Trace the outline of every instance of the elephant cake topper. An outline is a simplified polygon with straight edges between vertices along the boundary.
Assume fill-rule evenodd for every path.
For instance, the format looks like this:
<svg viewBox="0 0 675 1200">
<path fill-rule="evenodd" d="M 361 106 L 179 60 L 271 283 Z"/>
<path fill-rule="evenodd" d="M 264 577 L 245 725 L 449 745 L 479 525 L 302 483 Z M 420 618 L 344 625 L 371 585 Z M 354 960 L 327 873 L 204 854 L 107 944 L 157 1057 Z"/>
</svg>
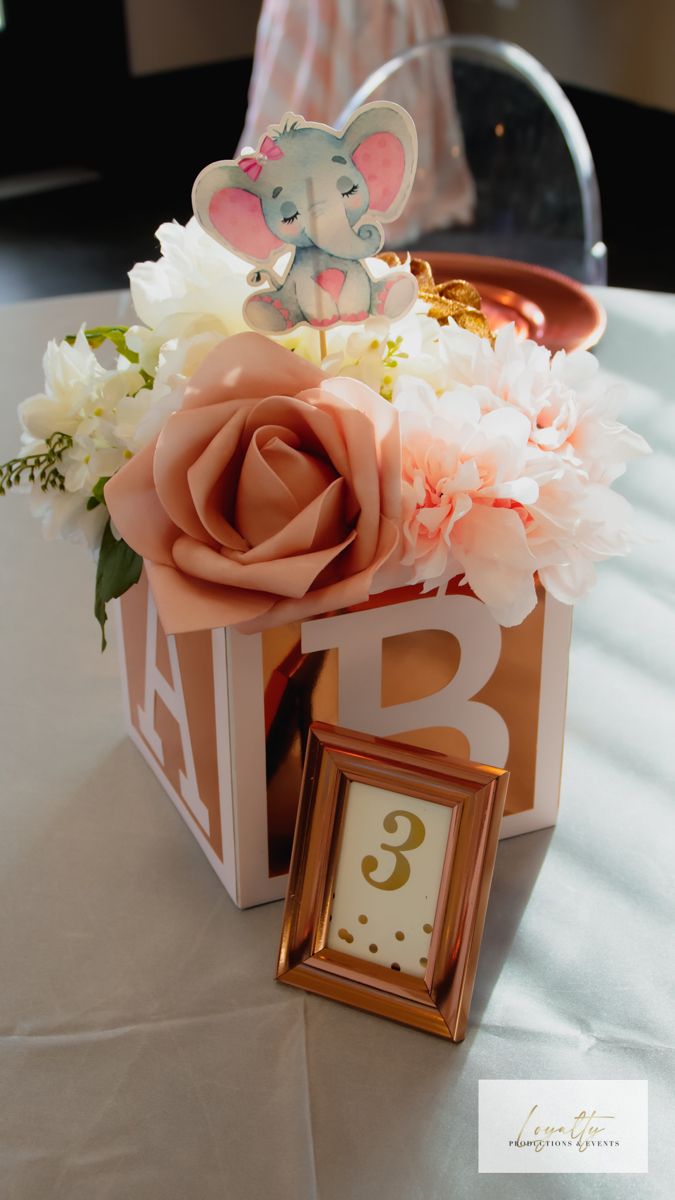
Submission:
<svg viewBox="0 0 675 1200">
<path fill-rule="evenodd" d="M 246 299 L 242 315 L 253 330 L 278 335 L 305 323 L 323 331 L 338 324 L 363 322 L 371 314 L 396 319 L 411 310 L 417 295 L 417 280 L 406 270 L 392 270 L 375 279 L 363 260 L 380 252 L 384 239 L 381 224 L 400 215 L 413 185 L 417 156 L 417 135 L 411 116 L 395 103 L 373 102 L 358 109 L 342 132 L 289 113 L 261 138 L 257 152 L 244 153 L 239 159 L 212 163 L 195 180 L 192 198 L 196 218 L 205 231 L 230 250 L 256 264 L 247 281 L 257 289 Z M 274 269 L 279 259 L 285 260 L 281 274 Z"/>
</svg>

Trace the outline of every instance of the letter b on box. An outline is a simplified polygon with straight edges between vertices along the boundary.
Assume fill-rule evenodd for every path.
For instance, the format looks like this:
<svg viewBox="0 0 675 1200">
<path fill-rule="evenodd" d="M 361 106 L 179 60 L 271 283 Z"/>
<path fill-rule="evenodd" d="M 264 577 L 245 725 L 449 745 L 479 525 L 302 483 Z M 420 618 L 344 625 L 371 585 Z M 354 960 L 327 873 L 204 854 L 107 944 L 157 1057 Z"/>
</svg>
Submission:
<svg viewBox="0 0 675 1200">
<path fill-rule="evenodd" d="M 511 781 L 502 837 L 554 824 L 557 809 L 564 724 L 571 609 L 541 593 L 536 609 L 518 628 L 502 629 L 468 589 L 448 585 L 447 593 L 424 595 L 411 588 L 380 594 L 356 609 L 251 635 L 223 629 L 170 637 L 164 635 L 144 576 L 119 602 L 120 647 L 129 733 L 187 823 L 235 902 L 243 907 L 278 898 L 284 894 L 307 733 L 312 720 L 323 720 L 511 770 Z"/>
</svg>

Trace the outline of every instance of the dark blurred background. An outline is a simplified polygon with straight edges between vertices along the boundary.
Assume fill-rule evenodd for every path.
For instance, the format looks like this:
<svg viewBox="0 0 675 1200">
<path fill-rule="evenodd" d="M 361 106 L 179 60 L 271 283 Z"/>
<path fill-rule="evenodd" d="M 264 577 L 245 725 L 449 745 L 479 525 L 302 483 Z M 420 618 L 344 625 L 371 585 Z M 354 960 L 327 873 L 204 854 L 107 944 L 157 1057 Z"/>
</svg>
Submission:
<svg viewBox="0 0 675 1200">
<path fill-rule="evenodd" d="M 0 303 L 61 293 L 122 287 L 132 262 L 157 256 L 153 231 L 163 219 L 188 220 L 192 180 L 207 162 L 233 154 L 244 120 L 259 5 L 258 0 L 109 0 L 99 7 L 77 0 L 47 6 L 31 0 L 0 0 L 0 100 L 3 118 L 0 163 Z M 610 285 L 675 291 L 672 189 L 666 182 L 666 163 L 675 140 L 675 4 L 668 0 L 446 0 L 452 32 L 485 33 L 521 44 L 545 64 L 562 84 L 584 127 L 595 161 L 601 193 Z"/>
</svg>

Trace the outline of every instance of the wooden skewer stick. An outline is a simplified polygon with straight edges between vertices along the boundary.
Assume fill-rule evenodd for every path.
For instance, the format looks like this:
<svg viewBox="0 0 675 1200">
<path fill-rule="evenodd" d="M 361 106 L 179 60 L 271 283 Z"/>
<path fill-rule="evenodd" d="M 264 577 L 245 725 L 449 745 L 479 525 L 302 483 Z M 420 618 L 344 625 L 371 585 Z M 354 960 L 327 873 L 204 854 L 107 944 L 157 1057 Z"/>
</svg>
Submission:
<svg viewBox="0 0 675 1200">
<path fill-rule="evenodd" d="M 327 356 L 327 350 L 326 335 L 323 330 L 319 330 L 320 350 L 320 356 L 322 362 Z"/>
</svg>

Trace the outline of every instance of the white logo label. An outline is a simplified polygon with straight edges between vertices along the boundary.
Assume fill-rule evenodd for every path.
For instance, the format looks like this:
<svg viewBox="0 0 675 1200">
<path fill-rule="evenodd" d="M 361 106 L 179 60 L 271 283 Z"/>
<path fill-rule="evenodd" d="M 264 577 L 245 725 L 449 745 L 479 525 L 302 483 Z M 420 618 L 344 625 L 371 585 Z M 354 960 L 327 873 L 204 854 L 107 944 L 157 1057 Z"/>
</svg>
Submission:
<svg viewBox="0 0 675 1200">
<path fill-rule="evenodd" d="M 646 1080 L 479 1080 L 479 1173 L 644 1173 L 648 1171 L 648 1085 Z"/>
</svg>

